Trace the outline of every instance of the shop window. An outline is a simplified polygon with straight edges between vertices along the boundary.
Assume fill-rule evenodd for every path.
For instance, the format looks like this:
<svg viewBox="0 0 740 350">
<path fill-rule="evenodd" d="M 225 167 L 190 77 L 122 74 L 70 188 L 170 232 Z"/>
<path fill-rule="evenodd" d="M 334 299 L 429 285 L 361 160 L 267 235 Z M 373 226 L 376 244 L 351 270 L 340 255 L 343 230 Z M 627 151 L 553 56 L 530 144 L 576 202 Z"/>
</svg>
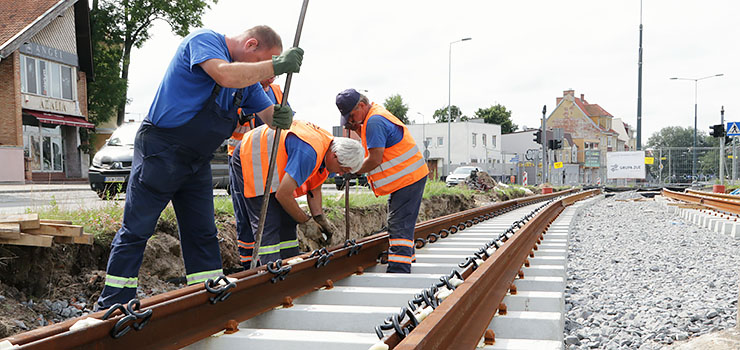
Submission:
<svg viewBox="0 0 740 350">
<path fill-rule="evenodd" d="M 57 63 L 36 58 L 28 57 L 22 55 L 21 60 L 23 68 L 21 71 L 21 92 L 56 98 L 61 98 L 72 101 L 75 97 L 74 90 L 75 92 L 74 70 L 72 67 Z"/>
<path fill-rule="evenodd" d="M 30 166 L 32 171 L 61 172 L 64 168 L 64 160 L 61 127 L 48 128 L 28 125 L 23 125 L 24 139 L 24 155 L 30 159 Z"/>
</svg>

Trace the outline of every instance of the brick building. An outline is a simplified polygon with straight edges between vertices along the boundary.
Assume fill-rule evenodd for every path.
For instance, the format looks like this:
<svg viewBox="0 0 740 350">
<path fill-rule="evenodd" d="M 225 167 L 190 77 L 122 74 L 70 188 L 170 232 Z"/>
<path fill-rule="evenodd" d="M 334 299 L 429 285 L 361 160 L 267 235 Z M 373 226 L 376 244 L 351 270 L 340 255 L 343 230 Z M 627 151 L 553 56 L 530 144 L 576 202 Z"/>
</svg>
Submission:
<svg viewBox="0 0 740 350">
<path fill-rule="evenodd" d="M 21 182 L 31 180 L 35 182 L 62 181 L 87 178 L 88 156 L 79 151 L 80 139 L 79 128 L 94 128 L 87 120 L 87 81 L 93 79 L 88 0 L 36 0 L 28 2 L 13 0 L 0 0 L 0 165 L 0 182 Z"/>
<path fill-rule="evenodd" d="M 625 129 L 624 133 L 616 132 L 614 122 L 615 118 L 603 108 L 597 104 L 588 103 L 582 93 L 579 98 L 575 96 L 574 90 L 567 90 L 563 92 L 563 96 L 556 99 L 557 106 L 547 118 L 547 129 L 562 128 L 565 132 L 570 134 L 571 152 L 577 154 L 577 162 L 579 166 L 579 183 L 595 183 L 599 181 L 604 184 L 606 177 L 606 152 L 629 150 L 629 145 L 634 145 L 634 141 L 629 139 L 625 140 L 623 138 L 631 138 L 631 127 L 618 119 L 618 129 Z M 571 149 L 574 145 L 576 150 Z"/>
</svg>

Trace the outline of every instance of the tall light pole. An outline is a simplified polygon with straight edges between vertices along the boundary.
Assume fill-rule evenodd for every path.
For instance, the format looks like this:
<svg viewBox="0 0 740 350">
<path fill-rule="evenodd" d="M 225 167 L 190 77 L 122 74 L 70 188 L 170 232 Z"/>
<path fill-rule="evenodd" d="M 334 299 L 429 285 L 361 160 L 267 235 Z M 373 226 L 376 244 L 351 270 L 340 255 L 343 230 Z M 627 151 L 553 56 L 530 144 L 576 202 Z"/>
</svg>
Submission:
<svg viewBox="0 0 740 350">
<path fill-rule="evenodd" d="M 724 76 L 721 73 L 717 74 L 700 78 L 691 78 L 673 77 L 669 80 L 683 80 L 694 81 L 695 85 L 695 97 L 694 120 L 694 138 L 693 142 L 692 163 L 692 181 L 696 181 L 696 158 L 697 136 L 697 126 L 698 94 L 698 81 L 710 78 Z"/>
<path fill-rule="evenodd" d="M 451 166 L 451 112 L 451 54 L 452 44 L 460 42 L 465 41 L 471 40 L 473 38 L 468 37 L 456 41 L 450 42 L 449 47 L 449 55 L 448 78 L 448 118 L 447 122 L 448 126 L 448 136 L 447 143 L 448 147 L 447 154 L 447 172 L 448 176 L 451 172 L 450 170 Z"/>
<path fill-rule="evenodd" d="M 642 149 L 641 143 L 642 141 L 641 135 L 642 117 L 642 55 L 643 51 L 642 44 L 643 31 L 642 16 L 642 0 L 640 2 L 640 14 L 639 37 L 638 70 L 638 86 L 637 109 L 637 127 L 636 150 L 638 151 Z"/>
</svg>

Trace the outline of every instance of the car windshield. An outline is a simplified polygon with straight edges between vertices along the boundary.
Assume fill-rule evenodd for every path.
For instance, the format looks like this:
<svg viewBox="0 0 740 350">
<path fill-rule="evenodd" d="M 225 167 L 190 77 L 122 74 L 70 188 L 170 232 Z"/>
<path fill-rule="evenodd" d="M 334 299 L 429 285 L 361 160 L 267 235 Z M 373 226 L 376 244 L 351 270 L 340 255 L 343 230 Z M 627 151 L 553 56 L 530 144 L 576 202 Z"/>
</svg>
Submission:
<svg viewBox="0 0 740 350">
<path fill-rule="evenodd" d="M 476 169 L 473 167 L 461 167 L 454 170 L 453 174 L 470 174 L 471 172 L 472 171 Z"/>
<path fill-rule="evenodd" d="M 128 123 L 122 125 L 114 131 L 107 144 L 111 146 L 125 146 L 134 145 L 135 136 L 140 124 L 138 123 Z"/>
</svg>

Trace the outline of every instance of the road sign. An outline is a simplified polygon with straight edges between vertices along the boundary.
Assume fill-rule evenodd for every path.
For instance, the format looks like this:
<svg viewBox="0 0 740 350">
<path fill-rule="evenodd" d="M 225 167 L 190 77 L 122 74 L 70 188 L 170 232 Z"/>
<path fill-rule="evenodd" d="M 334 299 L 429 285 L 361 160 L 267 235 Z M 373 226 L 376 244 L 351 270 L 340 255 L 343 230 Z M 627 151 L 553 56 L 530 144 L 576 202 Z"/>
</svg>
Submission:
<svg viewBox="0 0 740 350">
<path fill-rule="evenodd" d="M 563 163 L 561 162 L 555 162 L 554 164 L 554 168 L 557 169 L 561 168 L 563 167 Z"/>
<path fill-rule="evenodd" d="M 740 122 L 731 122 L 727 123 L 727 129 L 726 136 L 740 136 Z"/>
<path fill-rule="evenodd" d="M 652 157 L 645 157 L 645 164 L 650 165 L 654 164 L 654 158 Z"/>
<path fill-rule="evenodd" d="M 428 150 L 424 150 L 423 155 L 424 159 L 428 159 L 430 155 L 430 151 Z"/>
<path fill-rule="evenodd" d="M 526 171 L 524 171 L 522 175 L 523 176 L 522 180 L 522 184 L 525 185 L 527 185 L 528 181 L 528 175 Z"/>
</svg>

